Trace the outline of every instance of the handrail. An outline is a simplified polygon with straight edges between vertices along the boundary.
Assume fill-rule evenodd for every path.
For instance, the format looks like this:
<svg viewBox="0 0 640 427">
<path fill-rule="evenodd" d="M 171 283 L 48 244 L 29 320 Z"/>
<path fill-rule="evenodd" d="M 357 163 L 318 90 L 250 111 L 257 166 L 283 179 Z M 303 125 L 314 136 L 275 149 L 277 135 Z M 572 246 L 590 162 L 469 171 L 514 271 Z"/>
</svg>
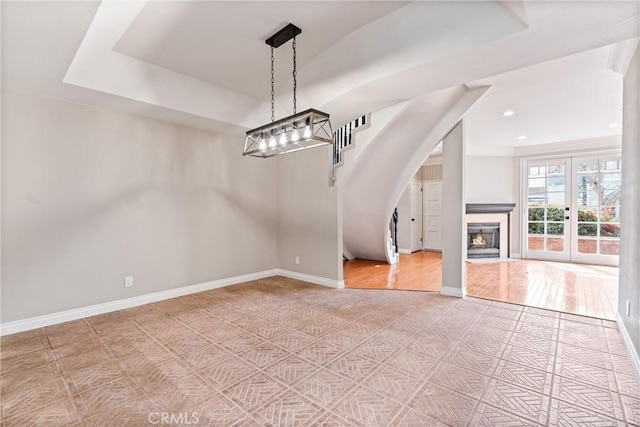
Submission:
<svg viewBox="0 0 640 427">
<path fill-rule="evenodd" d="M 390 232 L 392 243 L 394 247 L 394 252 L 397 256 L 398 252 L 397 228 L 398 220 L 398 213 L 397 208 L 396 206 L 392 215 L 390 222 Z"/>
<path fill-rule="evenodd" d="M 337 129 L 333 135 L 334 141 L 333 160 L 333 164 L 338 166 L 342 161 L 342 151 L 352 145 L 352 131 L 356 128 L 367 125 L 367 114 L 364 114 Z"/>
</svg>

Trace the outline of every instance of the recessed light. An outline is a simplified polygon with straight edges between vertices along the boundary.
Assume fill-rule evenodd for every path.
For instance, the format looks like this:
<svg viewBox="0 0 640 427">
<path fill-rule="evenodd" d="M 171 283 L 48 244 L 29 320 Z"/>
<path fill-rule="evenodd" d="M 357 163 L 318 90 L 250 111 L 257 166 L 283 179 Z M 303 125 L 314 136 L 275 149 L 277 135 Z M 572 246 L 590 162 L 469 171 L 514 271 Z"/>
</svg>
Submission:
<svg viewBox="0 0 640 427">
<path fill-rule="evenodd" d="M 503 112 L 503 116 L 507 117 L 512 116 L 516 113 L 512 110 L 507 110 Z"/>
<path fill-rule="evenodd" d="M 518 135 L 518 140 L 526 140 L 527 138 L 527 136 L 523 135 L 519 136 Z"/>
<path fill-rule="evenodd" d="M 617 123 L 612 123 L 608 126 L 611 128 L 615 128 L 619 126 L 619 124 Z"/>
</svg>

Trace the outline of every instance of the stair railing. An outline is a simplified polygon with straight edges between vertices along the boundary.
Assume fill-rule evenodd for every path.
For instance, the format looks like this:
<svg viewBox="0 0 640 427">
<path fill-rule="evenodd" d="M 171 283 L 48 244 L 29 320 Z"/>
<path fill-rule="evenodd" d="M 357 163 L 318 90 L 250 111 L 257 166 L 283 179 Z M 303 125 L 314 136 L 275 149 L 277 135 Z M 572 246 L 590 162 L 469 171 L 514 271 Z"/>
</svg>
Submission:
<svg viewBox="0 0 640 427">
<path fill-rule="evenodd" d="M 366 125 L 368 121 L 368 114 L 365 114 L 357 118 L 342 126 L 335 131 L 333 136 L 334 140 L 333 163 L 336 166 L 342 164 L 343 159 L 342 154 L 343 150 L 349 148 L 352 144 L 352 131 L 355 129 Z"/>
</svg>

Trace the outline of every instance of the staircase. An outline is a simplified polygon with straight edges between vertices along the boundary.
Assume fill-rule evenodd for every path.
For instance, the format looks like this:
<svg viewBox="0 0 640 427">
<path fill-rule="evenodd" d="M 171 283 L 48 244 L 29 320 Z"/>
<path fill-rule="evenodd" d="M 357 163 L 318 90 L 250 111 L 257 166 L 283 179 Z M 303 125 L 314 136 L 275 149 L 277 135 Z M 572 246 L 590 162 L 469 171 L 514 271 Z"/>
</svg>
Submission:
<svg viewBox="0 0 640 427">
<path fill-rule="evenodd" d="M 339 129 L 336 133 L 335 163 L 333 181 L 342 191 L 344 256 L 349 259 L 360 258 L 394 263 L 397 258 L 390 237 L 389 220 L 406 184 L 439 142 L 462 118 L 466 112 L 489 88 L 484 87 L 472 89 L 462 85 L 421 96 L 361 117 Z M 357 145 L 352 133 L 355 128 L 368 130 L 357 134 Z M 362 124 L 353 126 L 360 119 Z"/>
</svg>

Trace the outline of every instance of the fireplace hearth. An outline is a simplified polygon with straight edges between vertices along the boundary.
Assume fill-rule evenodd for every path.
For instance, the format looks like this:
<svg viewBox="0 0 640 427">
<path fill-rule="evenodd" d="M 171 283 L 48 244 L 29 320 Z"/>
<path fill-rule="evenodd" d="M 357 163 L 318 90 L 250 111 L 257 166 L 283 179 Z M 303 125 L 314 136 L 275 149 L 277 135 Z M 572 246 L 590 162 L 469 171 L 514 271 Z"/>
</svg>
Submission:
<svg viewBox="0 0 640 427">
<path fill-rule="evenodd" d="M 467 258 L 500 258 L 500 222 L 488 222 L 486 223 L 467 223 Z"/>
</svg>

